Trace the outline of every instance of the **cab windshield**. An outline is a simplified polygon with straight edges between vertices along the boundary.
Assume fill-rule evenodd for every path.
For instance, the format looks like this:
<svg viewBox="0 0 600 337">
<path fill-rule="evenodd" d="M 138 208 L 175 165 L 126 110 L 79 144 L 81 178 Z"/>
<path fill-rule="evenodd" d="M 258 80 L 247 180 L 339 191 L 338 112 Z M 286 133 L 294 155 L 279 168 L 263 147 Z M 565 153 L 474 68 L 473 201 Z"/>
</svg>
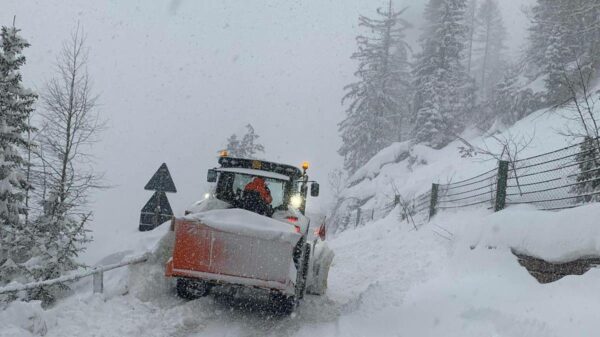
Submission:
<svg viewBox="0 0 600 337">
<path fill-rule="evenodd" d="M 248 184 L 257 176 L 234 172 L 222 172 L 217 186 L 216 197 L 221 200 L 235 204 L 241 196 L 247 184 Z M 285 189 L 286 181 L 265 177 L 261 177 L 265 179 L 266 185 L 269 189 L 272 197 L 272 202 L 270 205 L 274 208 L 284 205 L 285 193 Z"/>
</svg>

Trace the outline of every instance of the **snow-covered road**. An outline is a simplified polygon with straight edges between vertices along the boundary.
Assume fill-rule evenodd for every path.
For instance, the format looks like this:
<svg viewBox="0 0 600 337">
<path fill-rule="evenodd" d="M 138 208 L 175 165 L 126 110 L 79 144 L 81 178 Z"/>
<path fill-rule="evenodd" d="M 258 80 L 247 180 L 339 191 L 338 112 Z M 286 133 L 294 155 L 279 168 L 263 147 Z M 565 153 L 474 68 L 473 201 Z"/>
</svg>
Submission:
<svg viewBox="0 0 600 337">
<path fill-rule="evenodd" d="M 324 296 L 307 296 L 295 313 L 288 317 L 277 315 L 267 308 L 244 301 L 232 301 L 218 295 L 187 302 L 177 298 L 172 285 L 164 282 L 162 267 L 160 263 L 137 266 L 106 274 L 106 293 L 99 295 L 92 294 L 87 280 L 77 285 L 77 293 L 47 311 L 41 312 L 22 303 L 23 308 L 10 308 L 33 317 L 28 321 L 39 321 L 33 331 L 48 336 L 284 336 L 321 336 L 325 335 L 352 336 L 363 336 L 374 329 L 371 315 L 377 316 L 401 305 L 404 292 L 414 283 L 425 280 L 427 265 L 434 251 L 418 249 L 423 243 L 418 240 L 400 240 L 400 227 L 391 228 L 384 227 L 346 233 L 330 243 L 337 254 L 330 272 L 328 295 Z M 22 336 L 23 330 L 3 331 L 1 336 Z M 390 328 L 388 324 L 377 324 L 382 332 Z"/>
<path fill-rule="evenodd" d="M 104 295 L 93 295 L 88 281 L 77 284 L 76 293 L 44 312 L 36 303 L 16 303 L 0 313 L 1 336 L 183 336 L 432 336 L 589 336 L 600 328 L 600 294 L 598 285 L 600 270 L 594 269 L 582 276 L 566 277 L 552 284 L 540 285 L 518 264 L 509 247 L 514 246 L 540 252 L 562 252 L 569 255 L 587 238 L 586 254 L 598 249 L 600 240 L 593 219 L 600 217 L 600 204 L 555 213 L 550 217 L 533 210 L 518 208 L 495 214 L 482 210 L 443 215 L 416 231 L 410 225 L 399 223 L 395 214 L 366 227 L 348 231 L 331 240 L 330 245 L 336 254 L 330 274 L 327 296 L 308 296 L 292 316 L 282 318 L 259 306 L 215 296 L 189 301 L 176 298 L 172 284 L 164 281 L 162 266 L 158 258 L 150 263 L 107 273 Z M 576 233 L 563 225 L 567 219 L 581 219 Z"/>
</svg>

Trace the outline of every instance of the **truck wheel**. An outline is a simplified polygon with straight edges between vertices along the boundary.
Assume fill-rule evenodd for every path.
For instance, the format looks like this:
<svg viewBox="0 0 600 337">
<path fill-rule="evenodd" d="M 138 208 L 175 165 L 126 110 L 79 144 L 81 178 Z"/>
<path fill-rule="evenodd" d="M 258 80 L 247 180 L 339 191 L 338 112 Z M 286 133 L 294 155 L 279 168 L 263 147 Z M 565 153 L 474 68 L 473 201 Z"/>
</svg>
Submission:
<svg viewBox="0 0 600 337">
<path fill-rule="evenodd" d="M 302 261 L 299 281 L 298 282 L 298 288 L 297 296 L 299 299 L 303 299 L 306 291 L 309 264 L 311 248 L 309 244 L 307 243 L 304 248 L 304 255 Z"/>
<path fill-rule="evenodd" d="M 200 281 L 191 280 L 183 278 L 178 278 L 176 285 L 177 295 L 182 298 L 190 300 L 199 298 L 208 295 L 210 289 L 209 285 L 204 282 Z"/>
<path fill-rule="evenodd" d="M 278 293 L 273 295 L 271 301 L 274 309 L 278 314 L 285 315 L 290 315 L 294 310 L 297 304 L 297 300 L 295 296 L 289 296 L 282 294 Z"/>
</svg>

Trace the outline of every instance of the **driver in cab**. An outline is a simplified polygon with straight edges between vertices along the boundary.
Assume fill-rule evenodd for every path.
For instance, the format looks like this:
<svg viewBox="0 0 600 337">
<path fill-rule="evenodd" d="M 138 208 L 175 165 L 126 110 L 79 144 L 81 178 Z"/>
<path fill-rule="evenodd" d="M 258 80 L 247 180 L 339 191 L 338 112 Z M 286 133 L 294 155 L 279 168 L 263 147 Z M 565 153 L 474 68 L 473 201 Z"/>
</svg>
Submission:
<svg viewBox="0 0 600 337">
<path fill-rule="evenodd" d="M 254 177 L 251 182 L 246 185 L 244 189 L 244 208 L 248 210 L 259 214 L 264 215 L 270 216 L 272 212 L 271 206 L 272 198 L 271 193 L 263 177 Z"/>
</svg>

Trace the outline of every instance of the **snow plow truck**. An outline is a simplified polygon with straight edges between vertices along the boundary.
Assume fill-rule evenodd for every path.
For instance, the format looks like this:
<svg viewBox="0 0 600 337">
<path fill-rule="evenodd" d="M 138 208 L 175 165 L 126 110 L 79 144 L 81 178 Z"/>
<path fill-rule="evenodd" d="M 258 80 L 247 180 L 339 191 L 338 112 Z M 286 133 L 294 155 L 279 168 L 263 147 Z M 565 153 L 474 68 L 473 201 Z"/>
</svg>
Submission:
<svg viewBox="0 0 600 337">
<path fill-rule="evenodd" d="M 205 296 L 212 292 L 266 299 L 278 312 L 291 313 L 306 293 L 319 295 L 324 294 L 327 284 L 327 275 L 334 255 L 324 242 L 324 224 L 312 229 L 310 219 L 305 215 L 306 201 L 310 184 L 310 195 L 316 197 L 319 193 L 319 184 L 308 179 L 308 163 L 304 162 L 301 169 L 293 166 L 258 160 L 228 157 L 226 153 L 220 153 L 219 167 L 208 170 L 207 181 L 214 184 L 210 193 L 206 194 L 204 200 L 195 203 L 185 212 L 185 216 L 173 220 L 171 228 L 175 233 L 173 252 L 166 266 L 166 276 L 176 278 L 176 288 L 178 296 L 189 299 Z M 270 204 L 259 212 L 248 199 L 256 196 L 248 191 L 247 186 L 258 177 L 265 182 L 270 194 Z"/>
</svg>

